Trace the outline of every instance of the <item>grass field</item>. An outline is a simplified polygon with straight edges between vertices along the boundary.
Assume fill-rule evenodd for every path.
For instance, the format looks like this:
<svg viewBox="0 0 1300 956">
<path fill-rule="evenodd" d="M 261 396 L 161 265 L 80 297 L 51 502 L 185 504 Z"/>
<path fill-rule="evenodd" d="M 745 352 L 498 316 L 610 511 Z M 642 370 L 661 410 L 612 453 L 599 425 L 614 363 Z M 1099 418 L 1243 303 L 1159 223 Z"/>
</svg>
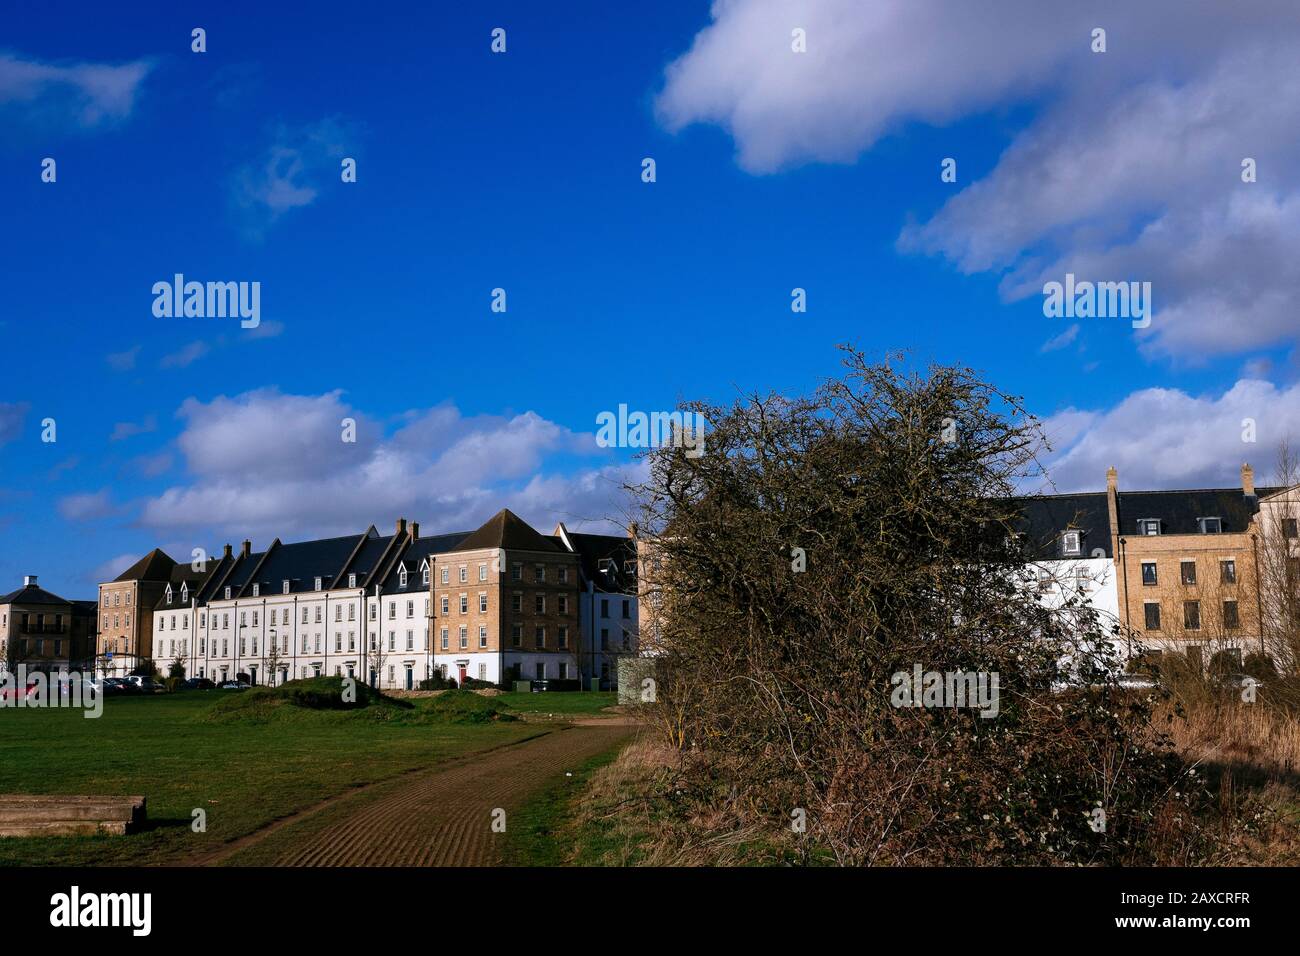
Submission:
<svg viewBox="0 0 1300 956">
<path fill-rule="evenodd" d="M 503 703 L 514 711 L 523 714 L 589 715 L 599 713 L 605 708 L 613 706 L 617 703 L 616 694 L 612 692 L 530 693 L 507 692 L 490 698 L 495 702 Z"/>
<path fill-rule="evenodd" d="M 0 838 L 0 865 L 150 865 L 178 861 L 221 844 L 328 797 L 460 755 L 519 740 L 533 732 L 525 722 L 437 723 L 373 713 L 374 708 L 357 711 L 299 711 L 266 717 L 251 710 L 248 720 L 213 713 L 214 707 L 232 697 L 231 692 L 199 691 L 149 697 L 110 698 L 100 719 L 86 719 L 79 710 L 0 709 L 0 793 L 143 794 L 148 800 L 149 829 L 126 837 Z M 194 833 L 191 826 L 194 809 L 206 811 L 206 833 Z M 590 696 L 552 694 L 513 697 L 567 697 Z"/>
</svg>

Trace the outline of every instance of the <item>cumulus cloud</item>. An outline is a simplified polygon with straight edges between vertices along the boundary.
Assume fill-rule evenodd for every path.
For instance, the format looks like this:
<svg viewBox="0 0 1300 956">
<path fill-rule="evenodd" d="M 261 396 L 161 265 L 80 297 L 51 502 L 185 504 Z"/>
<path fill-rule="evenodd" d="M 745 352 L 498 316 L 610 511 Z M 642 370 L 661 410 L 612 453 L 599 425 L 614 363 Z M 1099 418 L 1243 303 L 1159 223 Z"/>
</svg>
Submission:
<svg viewBox="0 0 1300 956">
<path fill-rule="evenodd" d="M 690 50 L 668 66 L 656 110 L 670 130 L 698 122 L 719 124 L 733 133 L 741 166 L 763 174 L 811 161 L 851 162 L 883 136 L 916 122 L 939 125 L 996 108 L 1027 105 L 1031 118 L 988 175 L 967 185 L 928 220 L 902 229 L 900 249 L 943 256 L 963 271 L 1001 273 L 1003 296 L 1010 301 L 1040 294 L 1043 282 L 1073 271 L 1080 279 L 1151 281 L 1155 303 L 1154 322 L 1140 337 L 1148 354 L 1196 359 L 1294 341 L 1300 267 L 1287 253 L 1300 225 L 1300 192 L 1288 173 L 1300 158 L 1300 75 L 1293 68 L 1300 28 L 1300 7 L 1288 0 L 1259 0 L 1229 6 L 1158 0 L 1137 4 L 1112 0 L 1087 5 L 1011 0 L 993 6 L 929 0 L 716 0 L 711 24 L 697 35 Z M 1258 163 L 1258 182 L 1242 183 L 1240 162 L 1248 156 Z M 807 32 L 807 53 L 791 53 L 790 34 L 796 26 Z M 1091 29 L 1107 29 L 1107 53 L 1090 52 Z"/>
<path fill-rule="evenodd" d="M 1260 380 L 1242 379 L 1222 394 L 1194 396 L 1178 389 L 1150 388 L 1134 392 L 1110 409 L 1067 409 L 1046 419 L 1042 426 L 1055 451 L 1045 463 L 1056 488 L 1062 491 L 1104 490 L 1106 468 L 1114 464 L 1120 474 L 1121 488 L 1146 489 L 1237 486 L 1240 465 L 1248 461 L 1255 468 L 1257 484 L 1268 484 L 1280 442 L 1300 443 L 1300 383 L 1283 388 Z"/>
<path fill-rule="evenodd" d="M 125 119 L 133 112 L 142 83 L 153 66 L 148 61 L 142 60 L 116 65 L 88 62 L 54 64 L 10 53 L 0 53 L 0 106 L 18 110 L 28 119 L 58 121 L 70 120 L 85 129 Z"/>
<path fill-rule="evenodd" d="M 210 530 L 236 539 L 248 535 L 301 537 L 357 531 L 372 522 L 383 527 L 399 514 L 423 522 L 427 531 L 471 529 L 505 505 L 542 528 L 565 516 L 594 527 L 608 517 L 618 518 L 620 467 L 608 465 L 543 474 L 556 458 L 601 454 L 591 435 L 580 435 L 530 412 L 509 416 L 465 416 L 448 404 L 402 415 L 390 433 L 382 422 L 349 406 L 340 390 L 318 395 L 290 395 L 272 388 L 207 401 L 187 400 L 177 414 L 186 424 L 176 442 L 189 478 L 143 503 L 139 523 L 156 530 Z M 354 441 L 342 440 L 353 435 L 345 420 L 355 421 Z"/>
</svg>

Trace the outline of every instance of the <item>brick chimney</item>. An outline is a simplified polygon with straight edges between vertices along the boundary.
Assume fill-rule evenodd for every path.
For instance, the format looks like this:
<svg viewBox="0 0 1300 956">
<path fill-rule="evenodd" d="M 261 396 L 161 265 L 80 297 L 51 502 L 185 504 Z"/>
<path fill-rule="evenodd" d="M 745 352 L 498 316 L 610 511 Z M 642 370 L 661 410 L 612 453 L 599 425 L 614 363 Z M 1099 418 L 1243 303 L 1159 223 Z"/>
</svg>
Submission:
<svg viewBox="0 0 1300 956">
<path fill-rule="evenodd" d="M 1243 494 L 1252 497 L 1256 495 L 1254 480 L 1254 474 L 1252 466 L 1248 463 L 1244 463 L 1240 470 Z"/>
<path fill-rule="evenodd" d="M 232 545 L 228 543 L 224 545 L 224 557 L 229 559 L 232 555 Z"/>
<path fill-rule="evenodd" d="M 241 557 L 246 558 L 250 556 L 251 552 L 251 542 L 249 539 L 245 539 L 242 543 L 241 548 Z"/>
<path fill-rule="evenodd" d="M 1117 490 L 1118 480 L 1117 471 L 1114 466 L 1109 466 L 1106 473 L 1107 487 L 1108 492 Z"/>
<path fill-rule="evenodd" d="M 399 517 L 396 522 L 396 535 L 400 537 L 406 534 L 406 519 L 403 517 Z"/>
<path fill-rule="evenodd" d="M 418 540 L 419 536 L 419 522 L 412 522 L 410 526 L 411 537 L 412 541 Z"/>
<path fill-rule="evenodd" d="M 24 578 L 24 587 L 33 587 L 37 586 L 37 575 L 26 575 Z"/>
</svg>

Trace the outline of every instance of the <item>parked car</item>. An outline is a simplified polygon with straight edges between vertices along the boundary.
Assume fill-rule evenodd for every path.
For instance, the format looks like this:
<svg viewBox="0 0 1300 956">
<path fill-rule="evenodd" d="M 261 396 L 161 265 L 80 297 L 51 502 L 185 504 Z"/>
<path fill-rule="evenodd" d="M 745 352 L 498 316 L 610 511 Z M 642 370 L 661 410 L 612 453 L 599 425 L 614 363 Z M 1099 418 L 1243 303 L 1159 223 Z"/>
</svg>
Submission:
<svg viewBox="0 0 1300 956">
<path fill-rule="evenodd" d="M 206 678 L 191 678 L 184 681 L 182 687 L 187 690 L 208 690 L 216 688 L 214 682 Z"/>
<path fill-rule="evenodd" d="M 6 686 L 0 690 L 0 700 L 10 704 L 21 700 L 30 699 L 36 691 L 36 682 L 29 678 L 22 690 L 16 687 Z"/>
<path fill-rule="evenodd" d="M 244 690 L 248 689 L 250 685 L 237 681 L 227 681 L 221 685 L 221 689 L 226 690 Z"/>
<path fill-rule="evenodd" d="M 1258 677 L 1242 673 L 1234 673 L 1220 676 L 1214 680 L 1217 686 L 1226 689 L 1235 689 L 1244 688 L 1253 685 L 1256 689 L 1265 685 Z"/>
<path fill-rule="evenodd" d="M 103 688 L 106 696 L 130 694 L 135 694 L 140 692 L 136 685 L 125 678 L 119 677 L 107 677 L 103 679 Z"/>
<path fill-rule="evenodd" d="M 581 681 L 576 679 L 545 679 L 531 681 L 531 691 L 535 693 L 542 692 L 572 692 L 581 690 Z"/>
</svg>

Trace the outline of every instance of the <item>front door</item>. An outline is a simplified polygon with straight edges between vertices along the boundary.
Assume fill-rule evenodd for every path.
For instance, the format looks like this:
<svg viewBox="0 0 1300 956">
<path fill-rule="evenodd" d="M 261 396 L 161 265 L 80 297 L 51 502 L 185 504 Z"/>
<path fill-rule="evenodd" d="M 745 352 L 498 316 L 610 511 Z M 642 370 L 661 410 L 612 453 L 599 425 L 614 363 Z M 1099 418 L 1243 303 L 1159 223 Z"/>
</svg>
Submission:
<svg viewBox="0 0 1300 956">
<path fill-rule="evenodd" d="M 458 665 L 459 677 L 458 683 L 463 687 L 467 674 L 467 665 Z"/>
<path fill-rule="evenodd" d="M 414 689 L 413 684 L 413 668 L 408 665 L 405 669 L 405 689 L 409 691 Z"/>
</svg>

